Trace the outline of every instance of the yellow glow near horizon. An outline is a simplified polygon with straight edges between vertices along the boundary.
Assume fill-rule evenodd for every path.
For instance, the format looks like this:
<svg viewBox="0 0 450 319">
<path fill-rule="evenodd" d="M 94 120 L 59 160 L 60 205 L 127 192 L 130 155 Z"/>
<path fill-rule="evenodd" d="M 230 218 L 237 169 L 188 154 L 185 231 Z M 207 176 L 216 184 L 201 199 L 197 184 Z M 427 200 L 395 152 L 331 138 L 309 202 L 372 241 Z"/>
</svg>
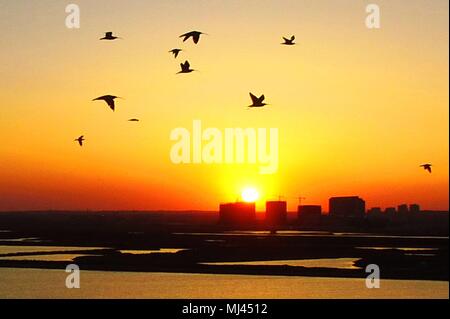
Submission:
<svg viewBox="0 0 450 319">
<path fill-rule="evenodd" d="M 257 210 L 264 210 L 264 201 L 284 197 L 290 211 L 296 211 L 298 194 L 307 197 L 307 204 L 319 204 L 326 210 L 330 196 L 357 195 L 365 199 L 368 207 L 389 207 L 404 203 L 418 203 L 425 209 L 447 210 L 449 205 L 448 72 L 448 0 L 376 1 L 382 11 L 381 29 L 368 29 L 365 24 L 366 13 L 363 1 L 324 0 L 320 1 L 265 0 L 263 5 L 257 0 L 201 1 L 77 0 L 81 13 L 81 29 L 68 29 L 65 25 L 65 6 L 60 1 L 42 0 L 38 1 L 0 1 L 0 45 L 2 105 L 0 109 L 0 210 L 216 210 L 220 202 L 234 202 L 246 187 L 256 187 L 259 192 Z M 185 128 L 193 134 L 193 120 L 202 120 L 202 129 L 215 128 L 221 132 L 228 128 L 279 128 L 278 170 L 274 174 L 260 175 L 260 163 L 173 164 L 169 156 L 174 142 L 168 137 L 174 128 Z M 114 113 L 104 104 L 90 100 L 106 93 L 121 96 Z M 249 92 L 266 95 L 267 108 L 247 110 L 250 101 Z M 179 35 L 192 30 L 208 33 L 198 44 L 180 39 Z M 175 76 L 186 59 L 200 72 Z M 125 39 L 107 42 L 98 40 L 107 30 Z M 282 36 L 296 35 L 297 46 L 281 46 Z M 429 162 L 433 164 L 433 174 L 426 172 L 418 165 Z M 174 48 L 184 49 L 176 60 L 168 51 Z M 73 140 L 81 135 L 87 139 L 82 148 Z M 140 118 L 140 123 L 128 123 L 129 118 Z"/>
<path fill-rule="evenodd" d="M 243 200 L 243 201 L 248 202 L 250 203 L 255 202 L 259 199 L 259 193 L 255 188 L 249 187 L 242 190 L 241 196 Z"/>
</svg>

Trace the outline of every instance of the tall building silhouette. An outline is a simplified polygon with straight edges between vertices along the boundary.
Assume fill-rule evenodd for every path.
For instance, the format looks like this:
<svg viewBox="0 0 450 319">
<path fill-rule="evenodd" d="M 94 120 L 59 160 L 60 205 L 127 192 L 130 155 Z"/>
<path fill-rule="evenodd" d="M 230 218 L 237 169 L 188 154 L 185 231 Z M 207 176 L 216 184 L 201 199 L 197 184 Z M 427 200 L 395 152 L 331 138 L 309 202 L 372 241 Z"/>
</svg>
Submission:
<svg viewBox="0 0 450 319">
<path fill-rule="evenodd" d="M 329 212 L 330 216 L 339 217 L 344 217 L 363 218 L 365 215 L 365 201 L 357 196 L 349 196 L 347 197 L 333 197 L 329 199 Z"/>
<path fill-rule="evenodd" d="M 416 204 L 412 204 L 409 206 L 409 210 L 410 214 L 416 214 L 420 213 L 420 205 Z"/>
<path fill-rule="evenodd" d="M 402 204 L 397 207 L 397 211 L 399 215 L 404 216 L 408 215 L 409 211 L 408 205 L 406 204 Z"/>
<path fill-rule="evenodd" d="M 239 202 L 234 203 L 226 203 L 220 205 L 219 216 L 219 223 L 223 225 L 234 226 L 240 226 L 251 225 L 255 223 L 256 218 L 255 203 Z"/>
<path fill-rule="evenodd" d="M 286 201 L 267 201 L 266 204 L 266 209 L 265 220 L 267 225 L 272 226 L 276 226 L 285 225 L 287 222 L 287 205 Z"/>
<path fill-rule="evenodd" d="M 378 216 L 382 215 L 382 209 L 379 207 L 373 207 L 369 209 L 367 213 L 369 215 Z"/>
<path fill-rule="evenodd" d="M 320 222 L 322 213 L 322 207 L 319 205 L 299 205 L 297 210 L 299 222 L 302 224 L 317 224 Z"/>
<path fill-rule="evenodd" d="M 387 216 L 391 218 L 397 213 L 395 212 L 397 212 L 395 207 L 387 207 L 386 209 L 385 207 L 384 214 Z"/>
</svg>

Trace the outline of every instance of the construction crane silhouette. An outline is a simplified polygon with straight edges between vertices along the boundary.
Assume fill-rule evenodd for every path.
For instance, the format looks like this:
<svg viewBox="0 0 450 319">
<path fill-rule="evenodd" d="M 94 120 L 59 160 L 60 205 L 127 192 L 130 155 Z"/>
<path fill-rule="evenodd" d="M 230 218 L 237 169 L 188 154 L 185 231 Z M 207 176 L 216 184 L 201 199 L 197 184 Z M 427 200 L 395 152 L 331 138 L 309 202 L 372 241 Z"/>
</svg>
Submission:
<svg viewBox="0 0 450 319">
<path fill-rule="evenodd" d="M 305 197 L 299 196 L 298 198 L 299 202 L 299 206 L 301 206 L 302 202 L 302 200 L 305 200 L 307 198 Z"/>
<path fill-rule="evenodd" d="M 307 198 L 305 197 L 300 196 L 294 197 L 291 196 L 277 195 L 278 197 L 278 201 L 282 201 L 285 200 L 285 201 L 290 199 L 294 199 L 298 200 L 300 206 L 303 203 L 301 202 Z"/>
</svg>

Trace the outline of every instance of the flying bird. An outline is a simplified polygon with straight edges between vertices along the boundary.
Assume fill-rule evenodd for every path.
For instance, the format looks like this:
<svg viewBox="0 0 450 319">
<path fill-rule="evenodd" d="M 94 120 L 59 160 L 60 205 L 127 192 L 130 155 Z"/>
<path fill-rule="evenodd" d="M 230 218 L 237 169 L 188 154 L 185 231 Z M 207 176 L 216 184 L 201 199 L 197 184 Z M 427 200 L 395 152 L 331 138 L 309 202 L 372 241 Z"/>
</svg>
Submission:
<svg viewBox="0 0 450 319">
<path fill-rule="evenodd" d="M 188 39 L 192 37 L 194 43 L 196 44 L 199 42 L 201 34 L 202 35 L 207 35 L 207 34 L 202 32 L 196 31 L 193 31 L 186 33 L 180 36 L 180 38 L 183 38 L 183 42 L 187 41 Z"/>
<path fill-rule="evenodd" d="M 115 101 L 113 101 L 117 98 L 121 98 L 120 97 L 111 95 L 106 95 L 93 99 L 93 101 L 97 101 L 101 100 L 105 101 L 110 108 L 114 111 L 115 111 Z"/>
<path fill-rule="evenodd" d="M 180 52 L 184 50 L 180 49 L 173 49 L 168 52 L 173 54 L 175 58 L 177 58 Z"/>
<path fill-rule="evenodd" d="M 139 122 L 140 120 L 136 118 L 132 118 L 132 119 L 127 120 L 130 122 Z"/>
<path fill-rule="evenodd" d="M 123 39 L 119 37 L 113 35 L 113 32 L 106 32 L 104 37 L 99 39 L 102 40 L 110 40 Z"/>
<path fill-rule="evenodd" d="M 176 74 L 186 73 L 190 73 L 196 70 L 190 68 L 190 65 L 188 61 L 185 61 L 185 63 L 181 63 L 180 65 L 181 67 L 181 71 L 180 71 Z"/>
<path fill-rule="evenodd" d="M 295 45 L 294 39 L 295 41 L 295 37 L 294 35 L 289 39 L 285 37 L 283 37 L 284 43 L 280 43 L 283 45 Z"/>
<path fill-rule="evenodd" d="M 431 170 L 432 164 L 424 164 L 419 166 L 422 167 L 427 171 L 430 173 L 432 173 L 432 168 Z"/>
<path fill-rule="evenodd" d="M 263 107 L 269 104 L 264 103 L 265 96 L 263 95 L 262 94 L 259 98 L 254 95 L 251 93 L 249 93 L 252 100 L 252 105 L 248 106 L 251 107 Z"/>
<path fill-rule="evenodd" d="M 83 142 L 85 139 L 83 135 L 78 138 L 73 141 L 77 141 L 81 147 L 82 145 L 83 147 Z"/>
</svg>

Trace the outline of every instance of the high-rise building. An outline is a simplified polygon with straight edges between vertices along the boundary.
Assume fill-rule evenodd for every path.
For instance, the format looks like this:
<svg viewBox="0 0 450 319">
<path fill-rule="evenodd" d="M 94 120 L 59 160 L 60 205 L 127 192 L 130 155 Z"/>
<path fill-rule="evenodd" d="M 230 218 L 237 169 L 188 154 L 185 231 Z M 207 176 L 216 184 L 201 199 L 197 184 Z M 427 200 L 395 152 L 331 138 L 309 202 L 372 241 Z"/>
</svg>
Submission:
<svg viewBox="0 0 450 319">
<path fill-rule="evenodd" d="M 250 225 L 255 223 L 256 217 L 255 207 L 255 203 L 239 202 L 234 203 L 228 203 L 220 205 L 219 218 L 219 223 L 225 225 L 232 225 L 236 226 L 245 225 Z"/>
<path fill-rule="evenodd" d="M 322 209 L 320 205 L 299 205 L 297 210 L 298 216 L 299 221 L 303 224 L 316 224 L 320 222 L 322 214 Z"/>
<path fill-rule="evenodd" d="M 402 204 L 397 207 L 397 211 L 399 215 L 407 215 L 409 213 L 409 209 L 407 204 Z"/>
<path fill-rule="evenodd" d="M 387 207 L 386 209 L 385 207 L 384 213 L 386 216 L 392 218 L 396 213 L 397 212 L 395 207 Z"/>
<path fill-rule="evenodd" d="M 412 214 L 416 214 L 420 213 L 420 205 L 416 204 L 411 204 L 409 207 L 409 212 Z"/>
<path fill-rule="evenodd" d="M 380 207 L 372 207 L 374 208 L 370 208 L 367 213 L 369 215 L 376 216 L 378 216 L 382 215 L 382 211 Z"/>
<path fill-rule="evenodd" d="M 287 220 L 287 203 L 284 201 L 267 201 L 266 204 L 266 213 L 265 217 L 266 221 L 266 224 L 272 226 L 277 226 L 286 224 Z"/>
<path fill-rule="evenodd" d="M 329 212 L 330 216 L 339 217 L 354 217 L 361 218 L 365 216 L 365 201 L 357 196 L 350 196 L 348 197 L 333 197 L 329 199 Z"/>
<path fill-rule="evenodd" d="M 392 219 L 397 215 L 397 209 L 396 211 L 395 207 L 388 207 L 384 209 L 384 214 L 387 218 Z"/>
</svg>

